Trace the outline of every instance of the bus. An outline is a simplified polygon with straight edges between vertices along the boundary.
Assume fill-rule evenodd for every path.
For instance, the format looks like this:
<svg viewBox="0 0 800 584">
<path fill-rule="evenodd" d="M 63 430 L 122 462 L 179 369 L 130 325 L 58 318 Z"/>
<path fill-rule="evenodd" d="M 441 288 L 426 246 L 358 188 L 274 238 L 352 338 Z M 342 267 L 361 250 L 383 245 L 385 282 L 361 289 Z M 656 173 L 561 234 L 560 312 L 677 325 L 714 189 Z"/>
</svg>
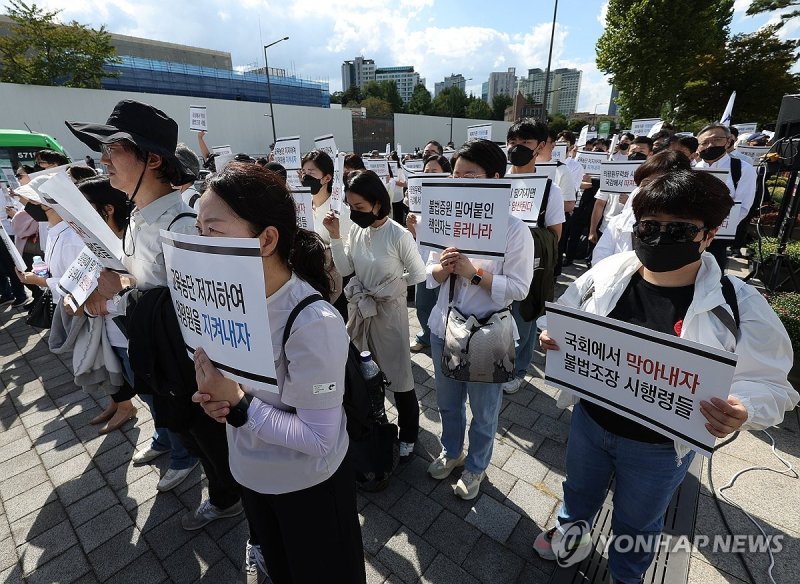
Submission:
<svg viewBox="0 0 800 584">
<path fill-rule="evenodd" d="M 40 150 L 50 149 L 68 156 L 61 145 L 49 135 L 24 130 L 0 129 L 0 167 L 16 169 L 21 164 L 34 165 L 36 153 Z"/>
</svg>

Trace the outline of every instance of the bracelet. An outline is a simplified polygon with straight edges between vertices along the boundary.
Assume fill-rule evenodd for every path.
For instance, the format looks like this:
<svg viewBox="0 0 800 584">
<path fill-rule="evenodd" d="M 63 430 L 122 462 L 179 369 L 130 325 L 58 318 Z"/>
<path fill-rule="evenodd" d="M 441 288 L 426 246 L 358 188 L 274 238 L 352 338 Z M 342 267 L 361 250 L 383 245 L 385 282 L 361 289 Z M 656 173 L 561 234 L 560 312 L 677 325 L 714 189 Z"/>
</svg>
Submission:
<svg viewBox="0 0 800 584">
<path fill-rule="evenodd" d="M 239 402 L 230 408 L 230 411 L 226 417 L 226 422 L 230 425 L 237 428 L 242 426 L 247 422 L 248 416 L 248 409 L 250 404 L 251 398 L 249 395 L 245 394 Z"/>
</svg>

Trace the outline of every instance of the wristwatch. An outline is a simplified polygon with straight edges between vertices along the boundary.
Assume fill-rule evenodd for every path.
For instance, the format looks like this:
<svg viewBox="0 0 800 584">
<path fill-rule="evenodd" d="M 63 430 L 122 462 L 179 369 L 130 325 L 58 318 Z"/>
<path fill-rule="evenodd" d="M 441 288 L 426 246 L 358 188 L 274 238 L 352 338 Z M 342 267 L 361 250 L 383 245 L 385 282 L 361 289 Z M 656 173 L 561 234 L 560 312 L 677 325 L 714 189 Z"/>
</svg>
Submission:
<svg viewBox="0 0 800 584">
<path fill-rule="evenodd" d="M 237 428 L 242 426 L 248 421 L 248 410 L 251 398 L 249 395 L 245 394 L 243 398 L 238 403 L 231 407 L 229 414 L 226 417 L 226 422 L 230 425 Z"/>
<path fill-rule="evenodd" d="M 478 269 L 474 276 L 471 278 L 470 283 L 474 285 L 480 285 L 481 282 L 483 278 L 483 271 L 482 269 Z"/>
</svg>

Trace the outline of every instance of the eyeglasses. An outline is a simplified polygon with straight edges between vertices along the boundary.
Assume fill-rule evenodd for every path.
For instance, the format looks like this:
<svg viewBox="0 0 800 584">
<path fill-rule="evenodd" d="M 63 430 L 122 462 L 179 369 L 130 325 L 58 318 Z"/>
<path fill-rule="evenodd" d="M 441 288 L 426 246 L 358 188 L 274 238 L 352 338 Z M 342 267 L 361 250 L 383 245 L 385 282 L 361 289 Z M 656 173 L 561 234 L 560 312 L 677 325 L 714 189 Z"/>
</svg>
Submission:
<svg viewBox="0 0 800 584">
<path fill-rule="evenodd" d="M 458 174 L 453 173 L 452 178 L 466 178 L 470 179 L 486 177 L 487 176 L 485 173 L 481 174 L 477 174 L 472 172 L 466 172 L 468 173 Z"/>
<path fill-rule="evenodd" d="M 28 175 L 27 174 L 27 173 L 22 172 L 24 173 L 17 173 L 14 175 L 18 178 L 22 178 Z"/>
<path fill-rule="evenodd" d="M 704 141 L 699 143 L 698 147 L 704 148 L 713 145 L 721 145 L 727 143 L 728 138 L 721 136 L 719 137 L 715 137 L 709 138 Z"/>
<path fill-rule="evenodd" d="M 115 145 L 117 144 L 101 144 L 101 154 L 107 157 L 110 157 L 118 151 L 122 147 Z"/>
<path fill-rule="evenodd" d="M 652 243 L 659 239 L 662 233 L 666 233 L 671 239 L 677 243 L 684 243 L 694 241 L 697 235 L 702 231 L 704 235 L 708 233 L 709 229 L 705 227 L 699 227 L 693 223 L 683 222 L 661 222 L 653 220 L 644 220 L 635 223 L 633 226 L 634 232 L 640 240 L 646 243 Z"/>
</svg>

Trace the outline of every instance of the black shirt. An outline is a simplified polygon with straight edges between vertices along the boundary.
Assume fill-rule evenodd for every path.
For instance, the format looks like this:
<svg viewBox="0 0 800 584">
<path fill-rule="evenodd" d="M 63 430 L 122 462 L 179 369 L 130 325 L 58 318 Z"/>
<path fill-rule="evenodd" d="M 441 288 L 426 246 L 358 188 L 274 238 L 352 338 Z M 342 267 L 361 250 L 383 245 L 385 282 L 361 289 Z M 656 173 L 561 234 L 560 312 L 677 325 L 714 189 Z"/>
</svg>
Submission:
<svg viewBox="0 0 800 584">
<path fill-rule="evenodd" d="M 694 285 L 678 287 L 662 287 L 646 282 L 638 272 L 632 277 L 627 287 L 608 317 L 668 334 L 679 336 L 683 320 L 692 301 L 694 293 Z M 672 440 L 642 425 L 586 400 L 581 400 L 581 405 L 594 421 L 606 430 L 624 438 L 650 443 L 666 443 Z"/>
</svg>

